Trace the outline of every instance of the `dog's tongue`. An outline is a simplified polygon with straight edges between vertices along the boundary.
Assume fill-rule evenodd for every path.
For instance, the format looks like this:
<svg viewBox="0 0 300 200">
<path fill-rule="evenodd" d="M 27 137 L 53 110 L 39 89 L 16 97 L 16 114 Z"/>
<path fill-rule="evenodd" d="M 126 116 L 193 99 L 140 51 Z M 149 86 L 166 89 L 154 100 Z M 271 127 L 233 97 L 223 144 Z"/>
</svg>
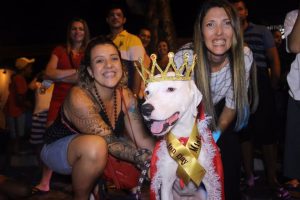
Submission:
<svg viewBox="0 0 300 200">
<path fill-rule="evenodd" d="M 164 122 L 166 121 L 154 121 L 151 126 L 151 132 L 154 134 L 158 134 L 162 132 L 164 126 Z"/>
<path fill-rule="evenodd" d="M 173 125 L 171 124 L 176 121 L 178 119 L 179 115 L 180 114 L 176 113 L 170 117 L 167 121 L 169 124 L 169 125 Z"/>
<path fill-rule="evenodd" d="M 151 126 L 151 132 L 154 134 L 158 134 L 162 132 L 164 128 L 165 125 L 166 127 L 171 126 L 173 122 L 177 120 L 178 116 L 177 112 L 176 114 L 171 116 L 171 117 L 166 120 L 160 121 L 154 121 Z"/>
</svg>

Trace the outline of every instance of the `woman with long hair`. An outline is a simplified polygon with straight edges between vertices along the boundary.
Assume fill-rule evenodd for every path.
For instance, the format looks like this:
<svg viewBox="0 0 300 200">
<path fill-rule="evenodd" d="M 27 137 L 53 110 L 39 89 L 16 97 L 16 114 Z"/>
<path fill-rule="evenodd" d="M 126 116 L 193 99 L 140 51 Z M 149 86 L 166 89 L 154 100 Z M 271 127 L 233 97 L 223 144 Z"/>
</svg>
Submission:
<svg viewBox="0 0 300 200">
<path fill-rule="evenodd" d="M 68 23 L 67 34 L 67 39 L 65 45 L 59 45 L 53 50 L 45 71 L 46 79 L 51 79 L 54 83 L 54 87 L 48 113 L 46 126 L 49 127 L 54 121 L 57 117 L 60 108 L 66 96 L 73 85 L 77 82 L 78 78 L 78 72 L 80 64 L 83 58 L 85 49 L 89 40 L 89 29 L 87 24 L 85 20 L 79 18 L 75 18 Z M 44 165 L 41 179 L 38 185 L 32 189 L 32 195 L 36 194 L 50 191 L 50 182 L 52 175 L 52 171 L 45 166 Z"/>
<path fill-rule="evenodd" d="M 223 164 L 224 174 L 225 199 L 240 199 L 239 193 L 240 165 L 240 154 L 238 137 L 234 130 L 239 130 L 247 124 L 249 113 L 249 107 L 247 89 L 249 82 L 249 73 L 252 65 L 253 59 L 252 53 L 249 48 L 244 46 L 243 39 L 241 31 L 239 18 L 233 6 L 225 0 L 208 0 L 203 3 L 194 25 L 194 42 L 183 46 L 175 56 L 178 63 L 182 54 L 186 52 L 197 55 L 197 61 L 194 72 L 195 81 L 197 86 L 203 95 L 203 103 L 206 114 L 212 117 L 211 122 L 211 128 L 213 132 L 213 136 L 220 149 Z"/>
<path fill-rule="evenodd" d="M 90 41 L 86 51 L 82 66 L 79 71 L 79 79 L 78 84 L 71 89 L 64 102 L 57 118 L 51 126 L 47 129 L 46 136 L 46 143 L 43 148 L 41 153 L 41 157 L 44 163 L 51 169 L 58 173 L 72 175 L 72 183 L 75 200 L 87 200 L 97 181 L 102 175 L 108 161 L 108 155 L 134 164 L 139 167 L 143 166 L 145 162 L 150 159 L 154 143 L 151 137 L 146 134 L 141 117 L 138 111 L 137 105 L 137 101 L 133 94 L 125 85 L 122 81 L 124 76 L 120 53 L 116 45 L 110 40 L 103 37 L 99 37 Z"/>
</svg>

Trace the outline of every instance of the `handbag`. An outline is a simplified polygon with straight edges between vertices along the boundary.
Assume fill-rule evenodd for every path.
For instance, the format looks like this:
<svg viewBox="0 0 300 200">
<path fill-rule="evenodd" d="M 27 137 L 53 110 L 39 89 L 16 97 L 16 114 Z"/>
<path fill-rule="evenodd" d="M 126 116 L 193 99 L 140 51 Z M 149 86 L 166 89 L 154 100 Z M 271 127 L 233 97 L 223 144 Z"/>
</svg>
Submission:
<svg viewBox="0 0 300 200">
<path fill-rule="evenodd" d="M 138 184 L 138 180 L 140 175 L 140 171 L 132 164 L 128 162 L 117 159 L 109 154 L 106 167 L 104 171 L 104 176 L 105 180 L 112 182 L 116 187 L 118 189 L 131 189 L 137 186 Z"/>
</svg>

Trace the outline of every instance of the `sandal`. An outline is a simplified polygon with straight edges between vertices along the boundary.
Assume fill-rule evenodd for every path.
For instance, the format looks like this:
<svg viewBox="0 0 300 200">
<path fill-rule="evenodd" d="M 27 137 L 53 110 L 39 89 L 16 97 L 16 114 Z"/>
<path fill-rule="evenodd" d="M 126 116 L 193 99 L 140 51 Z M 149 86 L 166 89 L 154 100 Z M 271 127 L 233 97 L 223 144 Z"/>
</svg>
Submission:
<svg viewBox="0 0 300 200">
<path fill-rule="evenodd" d="M 289 191 L 288 191 L 283 187 L 278 187 L 276 193 L 277 198 L 281 200 L 289 200 L 291 199 L 291 195 L 290 195 Z"/>
<path fill-rule="evenodd" d="M 44 195 L 48 193 L 49 193 L 49 191 L 45 191 L 41 190 L 40 189 L 36 187 L 32 187 L 31 190 L 31 196 L 37 196 Z"/>
<path fill-rule="evenodd" d="M 255 181 L 259 179 L 260 177 L 256 175 L 252 174 L 247 180 L 246 178 L 246 185 L 250 188 L 251 188 L 255 185 Z"/>
</svg>

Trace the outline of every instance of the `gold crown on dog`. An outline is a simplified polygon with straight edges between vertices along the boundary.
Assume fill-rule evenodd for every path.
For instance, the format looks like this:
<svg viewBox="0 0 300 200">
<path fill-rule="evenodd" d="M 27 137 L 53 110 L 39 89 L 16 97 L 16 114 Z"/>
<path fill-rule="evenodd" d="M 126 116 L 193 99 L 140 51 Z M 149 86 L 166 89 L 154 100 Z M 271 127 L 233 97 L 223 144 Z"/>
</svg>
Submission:
<svg viewBox="0 0 300 200">
<path fill-rule="evenodd" d="M 173 51 L 168 53 L 169 61 L 164 71 L 157 63 L 157 58 L 156 54 L 151 54 L 150 58 L 152 61 L 152 63 L 150 71 L 143 65 L 143 59 L 141 58 L 140 57 L 139 62 L 141 66 L 141 71 L 137 66 L 137 69 L 140 75 L 145 83 L 163 81 L 170 80 L 174 81 L 191 80 L 191 75 L 195 65 L 196 55 L 193 56 L 193 60 L 191 65 L 189 67 L 188 62 L 189 55 L 188 53 L 184 53 L 183 58 L 183 63 L 178 69 L 174 61 L 174 55 Z M 175 76 L 168 76 L 167 73 L 168 73 L 171 68 L 171 71 L 175 72 Z M 156 69 L 161 73 L 157 74 L 153 74 L 155 73 L 155 69 Z"/>
</svg>

